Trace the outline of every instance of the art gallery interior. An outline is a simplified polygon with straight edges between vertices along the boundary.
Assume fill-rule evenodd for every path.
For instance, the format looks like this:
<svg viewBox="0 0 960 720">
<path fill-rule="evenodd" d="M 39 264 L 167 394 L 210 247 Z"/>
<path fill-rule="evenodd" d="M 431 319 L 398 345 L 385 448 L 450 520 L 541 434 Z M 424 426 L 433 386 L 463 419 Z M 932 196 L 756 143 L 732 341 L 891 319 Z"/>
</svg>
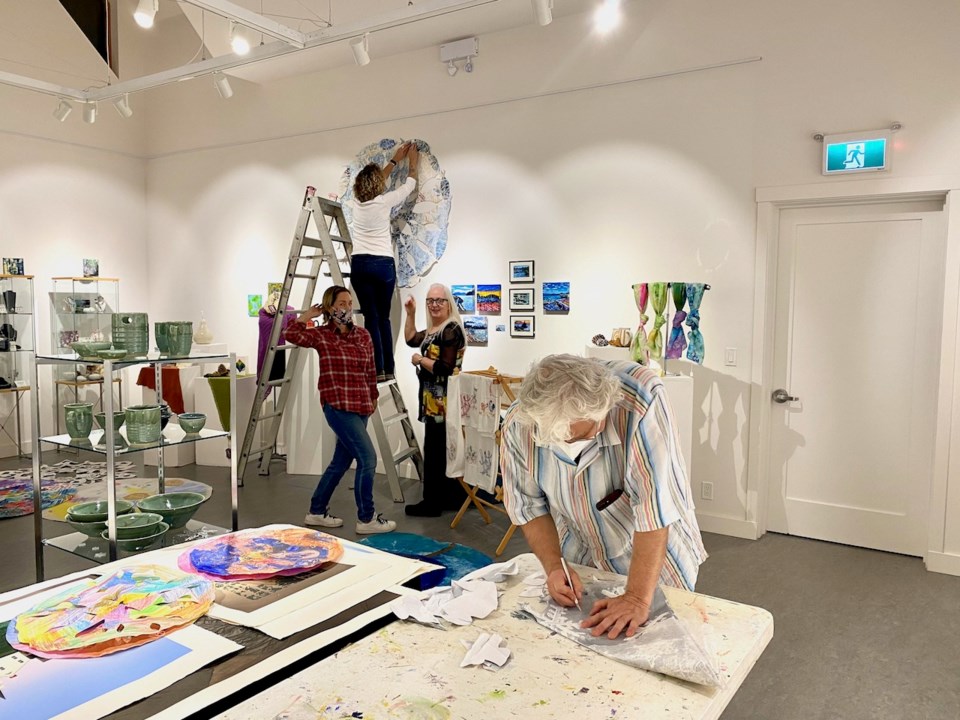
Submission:
<svg viewBox="0 0 960 720">
<path fill-rule="evenodd" d="M 469 335 L 461 369 L 520 379 L 541 358 L 563 352 L 613 361 L 634 359 L 641 287 L 664 293 L 661 321 L 652 307 L 642 311 L 684 348 L 654 364 L 671 403 L 688 482 L 708 557 L 696 587 L 703 626 L 737 621 L 736 607 L 762 609 L 773 618 L 750 651 L 732 642 L 725 686 L 707 691 L 679 680 L 657 697 L 663 675 L 619 668 L 605 686 L 579 646 L 567 666 L 543 668 L 524 649 L 541 647 L 529 627 L 500 633 L 514 655 L 502 668 L 455 677 L 461 638 L 444 643 L 429 635 L 423 658 L 456 647 L 443 671 L 388 670 L 367 681 L 370 698 L 353 697 L 347 670 L 394 648 L 401 666 L 413 623 L 374 613 L 376 591 L 342 607 L 349 620 L 294 635 L 295 612 L 262 625 L 278 634 L 244 663 L 259 666 L 257 684 L 237 668 L 221 684 L 208 667 L 236 650 L 183 649 L 191 674 L 156 684 L 137 675 L 96 692 L 111 699 L 95 717 L 501 717 L 526 707 L 531 717 L 960 718 L 960 6 L 950 0 L 50 0 L 0 4 L 0 610 L 22 604 L 22 588 L 70 574 L 85 577 L 111 558 L 65 550 L 49 540 L 71 533 L 65 508 L 106 487 L 73 463 L 108 462 L 101 471 L 143 494 L 207 489 L 195 521 L 234 530 L 301 525 L 337 440 L 317 401 L 317 354 L 301 351 L 288 403 L 277 423 L 277 459 L 242 458 L 250 408 L 269 415 L 281 391 L 257 385 L 260 309 L 283 282 L 305 208 L 336 206 L 369 160 L 384 165 L 403 141 L 417 141 L 421 193 L 401 239 L 415 268 L 403 272 L 392 312 L 398 396 L 413 413 L 412 434 L 422 444 L 416 363 L 403 339 L 403 303 L 411 296 L 423 323 L 434 282 L 454 288 Z M 417 469 L 408 459 L 394 469 L 383 448 L 406 444 L 393 427 L 384 445 L 370 432 L 380 456 L 373 497 L 398 530 L 485 554 L 492 563 L 532 552 L 521 531 L 504 543 L 511 519 L 473 506 L 455 517 L 408 517 L 403 506 L 421 497 Z M 94 413 L 156 403 L 155 385 L 173 373 L 182 396 L 169 425 L 182 441 L 186 427 L 178 416 L 205 412 L 209 444 L 198 435 L 161 453 L 38 438 L 75 432 L 67 404 L 92 402 Z M 149 350 L 157 348 L 156 322 L 192 322 L 182 357 L 160 373 L 145 359 L 114 371 L 72 354 L 71 342 L 96 339 L 84 323 L 93 318 L 107 341 L 114 316 L 146 314 Z M 329 511 L 348 520 L 342 528 L 319 528 L 343 540 L 345 558 L 364 568 L 353 493 L 344 480 Z M 34 474 L 56 465 L 75 485 L 34 520 Z M 92 717 L 95 695 L 35 717 Z M 208 632 L 241 616 L 223 610 L 190 629 Z M 0 654 L 0 692 L 16 688 L 8 654 Z M 400 559 L 389 588 L 424 572 Z M 302 311 L 304 279 L 294 281 L 286 305 Z M 348 589 L 373 581 L 360 573 L 328 581 Z M 347 644 L 339 676 L 321 664 Z M 337 279 L 320 273 L 313 302 Z M 631 701 L 614 682 L 639 684 Z"/>
</svg>

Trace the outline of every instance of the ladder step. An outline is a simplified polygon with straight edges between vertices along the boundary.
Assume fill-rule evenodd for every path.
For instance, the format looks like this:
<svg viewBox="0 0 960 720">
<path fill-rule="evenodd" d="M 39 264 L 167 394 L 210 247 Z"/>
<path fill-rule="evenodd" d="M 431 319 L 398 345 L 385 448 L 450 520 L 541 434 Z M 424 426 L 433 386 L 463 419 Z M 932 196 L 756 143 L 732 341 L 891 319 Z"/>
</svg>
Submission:
<svg viewBox="0 0 960 720">
<path fill-rule="evenodd" d="M 269 387 L 275 387 L 283 385 L 289 382 L 290 378 L 285 377 L 275 380 L 267 381 L 266 386 Z"/>
<path fill-rule="evenodd" d="M 283 345 L 279 345 L 272 348 L 273 351 L 284 351 L 291 350 L 299 348 L 299 346 L 291 344 L 292 343 L 288 343 Z M 302 311 L 294 311 L 297 312 L 304 312 Z"/>
<path fill-rule="evenodd" d="M 252 418 L 253 422 L 260 422 L 264 420 L 270 419 L 282 415 L 282 412 L 278 411 L 273 412 L 269 413 L 256 417 Z"/>
<path fill-rule="evenodd" d="M 295 273 L 290 276 L 291 278 L 298 279 L 314 279 L 314 276 L 311 274 L 303 274 Z"/>
<path fill-rule="evenodd" d="M 351 273 L 347 271 L 341 271 L 341 276 L 345 278 L 351 276 Z M 331 277 L 331 273 L 329 272 L 325 272 L 323 273 L 325 277 Z"/>
<path fill-rule="evenodd" d="M 323 246 L 320 241 L 320 240 L 304 236 L 301 241 L 301 244 L 310 247 L 323 250 Z"/>
<path fill-rule="evenodd" d="M 383 418 L 383 423 L 385 427 L 387 427 L 397 423 L 408 417 L 408 413 L 404 412 L 399 413 Z"/>
<path fill-rule="evenodd" d="M 415 447 L 408 447 L 397 454 L 393 456 L 393 461 L 395 465 L 417 454 L 419 454 L 419 448 Z"/>
</svg>

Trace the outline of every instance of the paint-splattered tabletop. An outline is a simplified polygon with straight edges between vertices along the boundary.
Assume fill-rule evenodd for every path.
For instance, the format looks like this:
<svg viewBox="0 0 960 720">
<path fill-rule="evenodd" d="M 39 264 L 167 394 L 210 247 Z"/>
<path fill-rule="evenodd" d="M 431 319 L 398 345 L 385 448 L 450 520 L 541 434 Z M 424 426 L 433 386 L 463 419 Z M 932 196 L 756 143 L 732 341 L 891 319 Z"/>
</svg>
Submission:
<svg viewBox="0 0 960 720">
<path fill-rule="evenodd" d="M 663 588 L 670 605 L 682 620 L 700 626 L 725 681 L 722 689 L 708 688 L 630 667 L 608 659 L 551 632 L 518 609 L 525 602 L 523 578 L 541 569 L 534 555 L 518 556 L 520 572 L 503 583 L 499 608 L 483 620 L 442 631 L 410 622 L 397 622 L 297 674 L 220 716 L 219 720 L 239 720 L 254 717 L 281 720 L 316 720 L 320 718 L 361 718 L 365 720 L 428 720 L 505 718 L 624 718 L 705 720 L 719 717 L 773 636 L 773 618 L 766 610 L 681 590 Z M 499 633 L 513 654 L 505 666 L 495 672 L 476 667 L 458 667 L 465 651 L 461 641 L 473 641 L 482 633 Z M 590 568 L 577 568 L 584 574 L 606 579 L 617 576 Z"/>
</svg>

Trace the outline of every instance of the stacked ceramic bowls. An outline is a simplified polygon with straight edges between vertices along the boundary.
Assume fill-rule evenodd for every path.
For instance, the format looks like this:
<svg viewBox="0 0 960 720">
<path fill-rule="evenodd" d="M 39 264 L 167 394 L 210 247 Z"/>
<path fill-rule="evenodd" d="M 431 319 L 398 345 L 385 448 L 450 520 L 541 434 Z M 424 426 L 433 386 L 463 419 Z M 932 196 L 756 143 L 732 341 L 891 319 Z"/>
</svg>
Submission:
<svg viewBox="0 0 960 720">
<path fill-rule="evenodd" d="M 127 438 L 130 443 L 139 444 L 147 444 L 156 443 L 161 438 L 161 405 L 136 405 L 127 408 L 125 412 L 125 418 L 127 429 Z"/>
<path fill-rule="evenodd" d="M 117 545 L 119 549 L 129 552 L 136 552 L 146 550 L 156 546 L 162 541 L 163 536 L 170 528 L 160 514 L 142 512 L 117 516 Z M 104 529 L 99 535 L 105 540 L 109 539 L 108 529 Z"/>
<path fill-rule="evenodd" d="M 149 349 L 149 330 L 148 315 L 144 313 L 117 313 L 112 315 L 112 338 L 114 347 L 126 349 L 128 356 L 146 356 Z"/>
<path fill-rule="evenodd" d="M 76 530 L 90 537 L 100 537 L 102 532 L 107 529 L 108 504 L 104 501 L 94 501 L 74 505 L 69 508 L 66 515 L 66 521 Z M 116 510 L 118 521 L 120 517 L 132 512 L 134 508 L 132 503 L 122 500 L 116 500 Z"/>
<path fill-rule="evenodd" d="M 161 515 L 164 521 L 172 528 L 182 528 L 196 512 L 206 499 L 202 494 L 190 492 L 177 492 L 155 495 L 142 499 L 137 504 L 141 512 L 155 513 Z"/>
</svg>

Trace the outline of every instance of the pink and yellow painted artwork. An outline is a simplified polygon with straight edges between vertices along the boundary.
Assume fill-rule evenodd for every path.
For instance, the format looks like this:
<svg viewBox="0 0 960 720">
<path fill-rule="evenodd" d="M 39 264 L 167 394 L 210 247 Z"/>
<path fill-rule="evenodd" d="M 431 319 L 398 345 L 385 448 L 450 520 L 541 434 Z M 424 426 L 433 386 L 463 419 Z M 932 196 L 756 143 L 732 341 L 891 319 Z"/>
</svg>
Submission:
<svg viewBox="0 0 960 720">
<path fill-rule="evenodd" d="M 213 584 L 206 579 L 158 566 L 144 565 L 125 568 L 105 577 L 87 580 L 43 601 L 30 610 L 17 616 L 8 626 L 6 639 L 13 647 L 43 658 L 73 658 L 96 657 L 144 644 L 195 621 L 209 610 L 215 596 Z"/>
<path fill-rule="evenodd" d="M 178 565 L 181 569 L 218 580 L 261 580 L 280 575 L 293 575 L 312 570 L 325 563 L 337 561 L 343 554 L 343 548 L 338 538 L 320 532 L 301 528 L 277 528 L 273 529 L 252 529 L 220 536 L 201 543 L 179 555 Z"/>
</svg>

